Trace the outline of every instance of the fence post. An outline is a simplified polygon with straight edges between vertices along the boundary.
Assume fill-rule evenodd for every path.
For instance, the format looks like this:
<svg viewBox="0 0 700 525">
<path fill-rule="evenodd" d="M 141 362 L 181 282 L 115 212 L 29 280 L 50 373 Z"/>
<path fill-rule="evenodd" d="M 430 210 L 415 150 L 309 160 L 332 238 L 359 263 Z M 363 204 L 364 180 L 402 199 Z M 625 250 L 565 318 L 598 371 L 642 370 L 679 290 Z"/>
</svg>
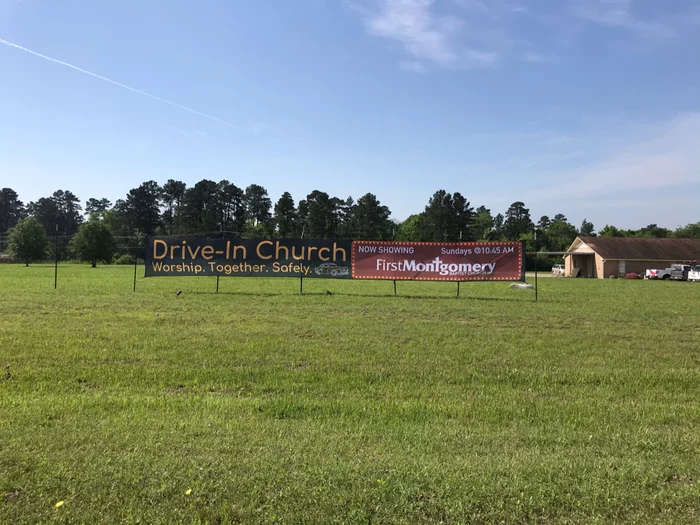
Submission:
<svg viewBox="0 0 700 525">
<path fill-rule="evenodd" d="M 300 287 L 299 291 L 300 295 L 303 295 L 303 270 L 300 270 Z M 304 239 L 305 227 L 303 227 L 302 230 L 301 234 L 301 238 L 302 240 Z"/>
<path fill-rule="evenodd" d="M 538 261 L 539 261 L 538 257 L 539 255 L 537 243 L 537 229 L 536 227 L 534 232 L 535 264 L 535 293 L 536 303 L 538 300 Z"/>
<path fill-rule="evenodd" d="M 137 272 L 137 267 L 138 257 L 136 256 L 134 256 L 134 264 L 133 283 L 133 292 L 137 291 L 136 290 Z"/>
<path fill-rule="evenodd" d="M 55 252 L 54 285 L 54 289 L 57 289 L 57 278 L 58 256 L 58 230 L 59 228 L 57 223 L 55 226 Z"/>
<path fill-rule="evenodd" d="M 538 257 L 539 253 L 537 251 L 535 254 L 535 282 L 535 291 L 536 301 L 538 301 Z"/>
</svg>

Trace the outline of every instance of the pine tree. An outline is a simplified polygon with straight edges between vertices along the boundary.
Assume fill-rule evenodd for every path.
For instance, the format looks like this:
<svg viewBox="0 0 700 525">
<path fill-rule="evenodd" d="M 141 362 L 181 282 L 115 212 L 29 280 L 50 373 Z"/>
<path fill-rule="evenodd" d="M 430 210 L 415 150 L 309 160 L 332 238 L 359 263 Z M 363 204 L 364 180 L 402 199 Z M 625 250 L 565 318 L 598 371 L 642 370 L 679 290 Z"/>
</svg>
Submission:
<svg viewBox="0 0 700 525">
<path fill-rule="evenodd" d="M 298 235 L 298 220 L 297 213 L 292 195 L 288 192 L 284 192 L 274 207 L 274 219 L 279 237 L 292 237 Z"/>
</svg>

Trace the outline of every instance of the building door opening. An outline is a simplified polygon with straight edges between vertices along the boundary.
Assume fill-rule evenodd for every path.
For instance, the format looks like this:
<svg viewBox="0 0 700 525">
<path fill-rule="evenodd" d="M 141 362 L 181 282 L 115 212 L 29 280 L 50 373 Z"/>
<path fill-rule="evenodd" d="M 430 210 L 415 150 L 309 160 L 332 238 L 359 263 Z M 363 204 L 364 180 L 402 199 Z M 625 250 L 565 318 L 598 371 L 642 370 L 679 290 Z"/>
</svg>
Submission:
<svg viewBox="0 0 700 525">
<path fill-rule="evenodd" d="M 595 259 L 594 255 L 573 255 L 573 262 L 572 277 L 595 278 Z"/>
</svg>

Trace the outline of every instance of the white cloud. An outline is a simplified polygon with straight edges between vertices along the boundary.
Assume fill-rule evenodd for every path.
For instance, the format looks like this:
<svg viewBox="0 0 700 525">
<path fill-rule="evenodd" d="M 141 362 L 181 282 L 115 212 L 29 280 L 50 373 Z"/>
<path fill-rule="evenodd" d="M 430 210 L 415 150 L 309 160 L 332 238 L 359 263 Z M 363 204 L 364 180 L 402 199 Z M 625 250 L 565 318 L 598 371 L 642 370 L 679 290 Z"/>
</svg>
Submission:
<svg viewBox="0 0 700 525">
<path fill-rule="evenodd" d="M 455 69 L 481 68 L 509 62 L 523 62 L 534 65 L 565 63 L 583 41 L 587 27 L 606 28 L 610 34 L 606 39 L 611 45 L 634 38 L 635 46 L 622 48 L 638 52 L 641 41 L 651 44 L 671 42 L 685 36 L 696 39 L 700 22 L 700 5 L 692 8 L 681 2 L 663 2 L 659 0 L 552 0 L 545 6 L 514 0 L 346 0 L 360 13 L 368 34 L 391 43 L 392 50 L 401 52 L 399 69 L 427 71 L 433 67 Z"/>
<path fill-rule="evenodd" d="M 425 73 L 427 70 L 426 66 L 419 62 L 410 60 L 406 60 L 399 63 L 399 68 L 405 71 L 416 73 Z"/>
<path fill-rule="evenodd" d="M 654 221 L 669 228 L 697 221 L 700 184 L 700 112 L 686 113 L 663 119 L 612 117 L 582 119 L 579 131 L 571 130 L 563 134 L 545 121 L 531 123 L 530 129 L 500 133 L 478 134 L 467 137 L 466 148 L 472 151 L 484 151 L 483 155 L 471 155 L 469 164 L 461 165 L 458 172 L 467 178 L 497 180 L 506 173 L 513 178 L 509 190 L 496 189 L 482 201 L 498 210 L 514 200 L 522 200 L 531 208 L 533 215 L 552 214 L 564 210 L 577 225 L 585 216 L 601 227 L 606 222 L 622 227 L 637 227 Z"/>
<path fill-rule="evenodd" d="M 481 14 L 491 15 L 495 15 L 494 4 L 492 3 L 490 4 L 482 0 L 452 0 L 456 5 L 465 10 Z"/>
<path fill-rule="evenodd" d="M 382 0 L 379 11 L 372 14 L 365 21 L 368 32 L 376 36 L 400 42 L 408 53 L 418 59 L 428 60 L 443 65 L 448 65 L 456 62 L 458 57 L 453 44 L 453 37 L 460 25 L 459 21 L 452 17 L 441 17 L 434 14 L 432 8 L 435 0 Z"/>
<path fill-rule="evenodd" d="M 522 54 L 522 58 L 525 62 L 545 64 L 550 63 L 556 63 L 556 59 L 550 56 L 543 54 L 531 51 L 527 51 Z"/>
<path fill-rule="evenodd" d="M 425 69 L 425 63 L 431 63 L 441 67 L 453 68 L 482 66 L 492 64 L 500 59 L 498 53 L 474 48 L 463 43 L 465 24 L 464 20 L 450 14 L 439 14 L 436 10 L 435 0 L 374 0 L 372 7 L 360 9 L 363 15 L 366 29 L 370 35 L 399 43 L 410 58 L 400 64 L 400 68 L 414 70 Z"/>
<path fill-rule="evenodd" d="M 499 17 L 507 15 L 520 14 L 528 12 L 528 9 L 524 6 L 504 0 L 451 0 L 454 4 L 467 11 L 483 15 L 487 15 L 491 17 Z"/>
<path fill-rule="evenodd" d="M 465 55 L 468 59 L 470 63 L 475 64 L 487 65 L 497 63 L 500 59 L 500 55 L 496 52 L 489 52 L 474 50 L 466 50 Z"/>
<path fill-rule="evenodd" d="M 619 196 L 629 192 L 677 187 L 700 181 L 700 150 L 697 146 L 700 141 L 700 113 L 690 113 L 662 122 L 650 122 L 646 124 L 627 128 L 611 130 L 600 135 L 596 140 L 601 143 L 617 140 L 619 146 L 604 157 L 593 158 L 588 164 L 556 171 L 550 170 L 551 175 L 557 174 L 555 181 L 529 195 L 532 200 L 549 200 L 588 197 Z M 578 147 L 575 142 L 568 147 Z"/>
<path fill-rule="evenodd" d="M 634 0 L 588 0 L 584 2 L 576 2 L 572 10 L 574 15 L 589 22 L 608 27 L 625 29 L 647 37 L 670 37 L 674 35 L 672 28 L 659 20 L 643 20 L 634 13 Z"/>
</svg>

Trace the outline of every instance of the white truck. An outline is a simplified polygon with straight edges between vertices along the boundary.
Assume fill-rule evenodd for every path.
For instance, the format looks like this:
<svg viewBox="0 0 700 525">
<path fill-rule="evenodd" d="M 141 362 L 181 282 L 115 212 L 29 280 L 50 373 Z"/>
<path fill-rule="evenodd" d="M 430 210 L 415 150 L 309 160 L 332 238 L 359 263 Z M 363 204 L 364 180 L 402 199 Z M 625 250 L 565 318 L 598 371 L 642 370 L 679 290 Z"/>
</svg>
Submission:
<svg viewBox="0 0 700 525">
<path fill-rule="evenodd" d="M 690 269 L 688 273 L 688 281 L 695 282 L 700 282 L 700 265 L 696 265 L 695 267 Z"/>
<path fill-rule="evenodd" d="M 565 265 L 563 264 L 554 264 L 552 270 L 552 275 L 556 277 L 564 277 L 565 275 Z"/>
<path fill-rule="evenodd" d="M 689 273 L 692 268 L 691 266 L 682 264 L 674 264 L 670 268 L 662 269 L 648 269 L 645 273 L 645 279 L 656 280 L 669 280 L 686 281 L 689 277 Z"/>
</svg>

